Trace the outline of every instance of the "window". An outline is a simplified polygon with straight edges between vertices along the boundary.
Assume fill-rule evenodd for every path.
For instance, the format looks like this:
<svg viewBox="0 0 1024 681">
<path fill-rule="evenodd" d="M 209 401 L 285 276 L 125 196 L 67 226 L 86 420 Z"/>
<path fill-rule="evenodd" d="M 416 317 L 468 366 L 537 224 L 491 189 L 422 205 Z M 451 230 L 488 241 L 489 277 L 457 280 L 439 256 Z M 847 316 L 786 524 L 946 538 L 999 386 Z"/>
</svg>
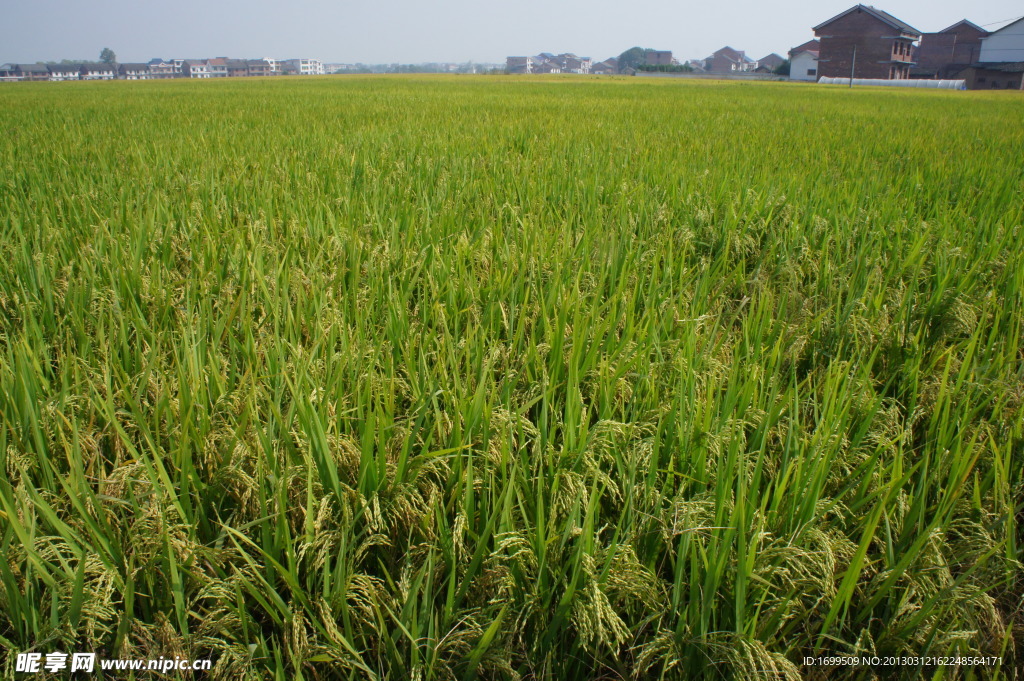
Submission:
<svg viewBox="0 0 1024 681">
<path fill-rule="evenodd" d="M 816 69 L 808 69 L 807 71 L 807 75 L 810 76 L 816 76 Z"/>
</svg>

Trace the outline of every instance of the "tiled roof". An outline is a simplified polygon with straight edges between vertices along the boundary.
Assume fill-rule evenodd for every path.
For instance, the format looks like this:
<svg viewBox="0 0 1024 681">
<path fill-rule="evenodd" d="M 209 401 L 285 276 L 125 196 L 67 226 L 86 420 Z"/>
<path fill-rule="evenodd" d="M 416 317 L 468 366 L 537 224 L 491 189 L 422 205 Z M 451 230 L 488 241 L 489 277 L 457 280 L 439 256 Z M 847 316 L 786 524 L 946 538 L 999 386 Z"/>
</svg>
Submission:
<svg viewBox="0 0 1024 681">
<path fill-rule="evenodd" d="M 920 36 L 921 32 L 916 29 L 905 22 L 884 11 L 871 6 L 858 4 L 818 25 L 811 29 L 817 32 L 822 28 L 847 15 L 856 11 L 863 11 L 873 16 L 891 26 L 904 32 Z"/>
<path fill-rule="evenodd" d="M 953 30 L 963 25 L 969 28 L 972 28 L 977 31 L 985 34 L 989 33 L 986 30 L 966 19 L 960 21 L 938 32 L 941 33 L 946 33 L 953 32 Z"/>
</svg>

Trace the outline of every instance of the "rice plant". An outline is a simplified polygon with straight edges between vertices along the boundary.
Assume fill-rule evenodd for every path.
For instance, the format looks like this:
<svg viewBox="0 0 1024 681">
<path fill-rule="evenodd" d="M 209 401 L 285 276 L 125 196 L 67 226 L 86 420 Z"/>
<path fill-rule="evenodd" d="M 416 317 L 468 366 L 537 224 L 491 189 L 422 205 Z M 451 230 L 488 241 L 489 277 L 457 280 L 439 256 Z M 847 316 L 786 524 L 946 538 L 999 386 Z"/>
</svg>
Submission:
<svg viewBox="0 0 1024 681">
<path fill-rule="evenodd" d="M 1011 93 L 903 92 L 625 78 L 341 77 L 220 82 L 34 83 L 0 88 L 0 639 L 4 677 L 14 676 L 14 652 L 80 650 L 127 658 L 214 658 L 214 679 L 506 679 L 1021 678 L 1024 515 L 1024 100 Z M 992 666 L 819 668 L 803 659 L 831 655 L 1000 657 Z"/>
</svg>

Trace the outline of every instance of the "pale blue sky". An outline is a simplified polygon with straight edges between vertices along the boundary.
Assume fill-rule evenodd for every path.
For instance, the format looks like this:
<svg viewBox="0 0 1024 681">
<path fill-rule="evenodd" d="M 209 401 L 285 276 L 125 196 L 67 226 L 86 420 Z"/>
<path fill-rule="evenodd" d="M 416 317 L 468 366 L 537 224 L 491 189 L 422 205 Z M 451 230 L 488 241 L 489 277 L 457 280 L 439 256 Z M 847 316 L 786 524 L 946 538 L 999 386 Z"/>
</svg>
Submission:
<svg viewBox="0 0 1024 681">
<path fill-rule="evenodd" d="M 0 0 L 0 63 L 86 58 L 95 60 L 104 46 L 112 47 L 121 62 L 146 61 L 153 57 L 312 57 L 326 62 L 405 63 L 448 61 L 503 62 L 506 56 L 568 51 L 602 60 L 635 45 L 672 50 L 676 58 L 700 58 L 727 44 L 757 59 L 773 51 L 784 55 L 789 48 L 813 37 L 809 28 L 853 5 L 847 0 L 828 0 L 812 3 L 789 0 L 678 1 L 650 0 L 634 4 L 620 0 L 593 0 L 570 3 L 532 0 L 486 3 L 467 0 L 361 2 L 318 0 L 162 0 L 158 1 L 94 0 L 88 3 L 54 0 L 43 3 Z M 1024 15 L 1021 0 L 988 0 L 974 4 L 944 0 L 881 0 L 874 4 L 924 32 L 937 31 L 965 17 L 981 25 Z"/>
</svg>

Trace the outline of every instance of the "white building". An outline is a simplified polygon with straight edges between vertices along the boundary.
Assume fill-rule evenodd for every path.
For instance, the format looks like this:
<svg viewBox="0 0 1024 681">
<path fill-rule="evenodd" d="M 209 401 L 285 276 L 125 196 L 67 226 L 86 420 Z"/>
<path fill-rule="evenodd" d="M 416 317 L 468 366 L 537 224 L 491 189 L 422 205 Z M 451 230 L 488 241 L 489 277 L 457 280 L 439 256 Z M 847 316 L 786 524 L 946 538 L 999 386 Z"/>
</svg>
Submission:
<svg viewBox="0 0 1024 681">
<path fill-rule="evenodd" d="M 49 80 L 54 81 L 79 80 L 81 72 L 82 64 L 70 64 L 58 65 L 54 64 L 48 66 L 50 74 Z"/>
<path fill-rule="evenodd" d="M 81 80 L 113 80 L 116 74 L 114 65 L 101 63 L 99 64 L 84 64 L 81 68 Z"/>
<path fill-rule="evenodd" d="M 165 61 L 161 59 L 155 59 L 148 62 L 149 76 L 150 79 L 156 79 L 177 78 L 181 76 L 181 60 Z"/>
<path fill-rule="evenodd" d="M 289 59 L 283 61 L 286 66 L 285 70 L 290 71 L 299 75 L 324 75 L 325 71 L 322 62 L 316 59 Z"/>
<path fill-rule="evenodd" d="M 210 77 L 217 78 L 224 77 L 224 78 L 228 77 L 227 58 L 214 58 L 206 60 L 206 64 L 210 74 Z"/>
<path fill-rule="evenodd" d="M 818 60 L 820 43 L 816 40 L 811 40 L 789 51 L 790 67 L 789 80 L 817 82 L 818 78 Z"/>
<path fill-rule="evenodd" d="M 198 79 L 206 79 L 212 77 L 208 63 L 203 60 L 183 60 L 181 68 L 183 77 Z"/>
<path fill-rule="evenodd" d="M 150 69 L 148 64 L 140 63 L 121 63 L 118 68 L 118 72 L 119 78 L 129 80 L 146 80 L 150 79 Z"/>
<path fill-rule="evenodd" d="M 527 74 L 533 72 L 534 58 L 528 56 L 524 57 L 516 56 L 509 56 L 506 61 L 506 69 L 509 74 Z"/>
<path fill-rule="evenodd" d="M 981 39 L 979 62 L 1024 62 L 1024 18 L 1021 18 Z"/>
</svg>

